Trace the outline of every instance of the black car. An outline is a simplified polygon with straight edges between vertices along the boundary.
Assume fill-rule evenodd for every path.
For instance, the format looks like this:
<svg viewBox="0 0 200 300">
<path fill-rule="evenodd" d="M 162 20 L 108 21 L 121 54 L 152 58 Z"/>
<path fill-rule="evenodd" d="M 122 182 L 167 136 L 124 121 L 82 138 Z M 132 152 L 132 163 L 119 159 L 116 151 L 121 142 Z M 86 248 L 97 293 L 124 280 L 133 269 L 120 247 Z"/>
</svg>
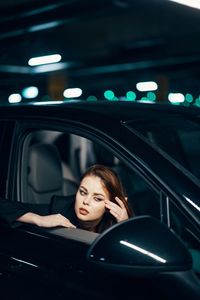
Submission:
<svg viewBox="0 0 200 300">
<path fill-rule="evenodd" d="M 1 107 L 0 112 L 0 197 L 14 202 L 34 204 L 38 203 L 48 204 L 53 195 L 73 195 L 84 171 L 93 164 L 97 163 L 106 165 L 112 168 L 119 174 L 128 194 L 128 199 L 135 214 L 133 218 L 117 224 L 100 234 L 78 229 L 53 228 L 47 229 L 17 222 L 14 227 L 10 227 L 1 222 L 0 229 L 0 299 L 116 299 L 200 299 L 200 122 L 200 109 L 160 104 L 146 104 L 123 101 L 103 102 L 69 101 L 68 103 L 52 105 L 37 105 L 37 103 Z"/>
</svg>

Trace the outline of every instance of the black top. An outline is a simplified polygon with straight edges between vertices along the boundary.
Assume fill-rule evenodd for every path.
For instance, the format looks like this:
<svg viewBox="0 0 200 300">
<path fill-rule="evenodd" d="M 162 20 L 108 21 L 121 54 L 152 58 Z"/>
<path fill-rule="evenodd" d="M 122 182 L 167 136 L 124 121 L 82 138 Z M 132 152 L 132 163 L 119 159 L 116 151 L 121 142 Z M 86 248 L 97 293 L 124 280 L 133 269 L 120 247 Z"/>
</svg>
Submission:
<svg viewBox="0 0 200 300">
<path fill-rule="evenodd" d="M 70 222 L 76 226 L 78 226 L 78 223 L 77 218 L 75 214 L 74 208 L 74 204 L 75 196 L 73 195 L 71 196 L 56 196 L 52 197 L 50 204 L 31 204 L 25 203 L 13 202 L 0 198 L 0 219 L 1 223 L 11 227 L 15 227 L 22 223 L 16 221 L 16 219 L 29 212 L 31 212 L 42 215 L 54 214 L 59 213 L 61 214 L 70 220 Z"/>
</svg>

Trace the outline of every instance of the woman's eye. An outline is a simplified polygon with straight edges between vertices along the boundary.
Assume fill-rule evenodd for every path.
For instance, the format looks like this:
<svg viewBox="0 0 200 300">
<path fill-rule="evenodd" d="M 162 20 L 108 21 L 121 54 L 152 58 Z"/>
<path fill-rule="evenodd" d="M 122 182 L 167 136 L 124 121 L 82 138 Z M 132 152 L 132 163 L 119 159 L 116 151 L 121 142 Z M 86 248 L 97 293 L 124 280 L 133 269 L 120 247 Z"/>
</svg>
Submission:
<svg viewBox="0 0 200 300">
<path fill-rule="evenodd" d="M 86 192 L 82 190 L 80 190 L 80 194 L 83 196 L 86 195 Z"/>
<path fill-rule="evenodd" d="M 104 199 L 96 197 L 94 197 L 94 200 L 98 202 L 100 202 L 104 200 Z"/>
</svg>

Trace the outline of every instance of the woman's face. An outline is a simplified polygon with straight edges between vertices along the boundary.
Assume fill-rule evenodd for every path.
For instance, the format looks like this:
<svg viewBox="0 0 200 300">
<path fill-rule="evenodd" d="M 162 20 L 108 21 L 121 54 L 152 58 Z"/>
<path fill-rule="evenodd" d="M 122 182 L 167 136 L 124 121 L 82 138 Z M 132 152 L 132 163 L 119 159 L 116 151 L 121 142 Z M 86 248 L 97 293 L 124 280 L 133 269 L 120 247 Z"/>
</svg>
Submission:
<svg viewBox="0 0 200 300">
<path fill-rule="evenodd" d="M 81 182 L 78 190 L 76 195 L 75 208 L 76 217 L 82 221 L 94 221 L 101 220 L 102 217 L 105 211 L 105 205 L 104 201 L 109 199 L 109 195 L 102 182 L 100 178 L 95 176 L 86 176 Z"/>
</svg>

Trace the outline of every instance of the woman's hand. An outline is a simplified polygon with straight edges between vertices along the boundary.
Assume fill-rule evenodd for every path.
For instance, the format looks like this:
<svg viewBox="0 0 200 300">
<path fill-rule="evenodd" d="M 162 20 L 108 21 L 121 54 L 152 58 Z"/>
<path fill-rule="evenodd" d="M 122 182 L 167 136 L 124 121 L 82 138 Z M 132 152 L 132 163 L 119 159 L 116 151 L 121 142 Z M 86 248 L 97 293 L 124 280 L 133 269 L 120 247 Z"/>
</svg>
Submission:
<svg viewBox="0 0 200 300">
<path fill-rule="evenodd" d="M 38 226 L 45 227 L 55 227 L 60 226 L 69 228 L 75 228 L 75 226 L 71 223 L 69 219 L 68 219 L 62 215 L 58 213 L 59 214 L 53 214 L 45 216 L 40 216 L 40 225 Z"/>
<path fill-rule="evenodd" d="M 18 218 L 18 221 L 31 224 L 37 225 L 37 226 L 49 228 L 54 227 L 60 226 L 69 228 L 77 228 L 70 222 L 71 221 L 63 216 L 64 215 L 58 214 L 54 214 L 43 216 L 33 213 L 29 212 Z"/>
<path fill-rule="evenodd" d="M 106 208 L 108 208 L 110 213 L 116 218 L 117 222 L 119 222 L 129 219 L 128 214 L 124 204 L 122 200 L 119 199 L 121 198 L 115 197 L 115 199 L 118 204 L 115 203 L 111 201 L 107 200 L 106 199 L 105 204 Z"/>
</svg>

